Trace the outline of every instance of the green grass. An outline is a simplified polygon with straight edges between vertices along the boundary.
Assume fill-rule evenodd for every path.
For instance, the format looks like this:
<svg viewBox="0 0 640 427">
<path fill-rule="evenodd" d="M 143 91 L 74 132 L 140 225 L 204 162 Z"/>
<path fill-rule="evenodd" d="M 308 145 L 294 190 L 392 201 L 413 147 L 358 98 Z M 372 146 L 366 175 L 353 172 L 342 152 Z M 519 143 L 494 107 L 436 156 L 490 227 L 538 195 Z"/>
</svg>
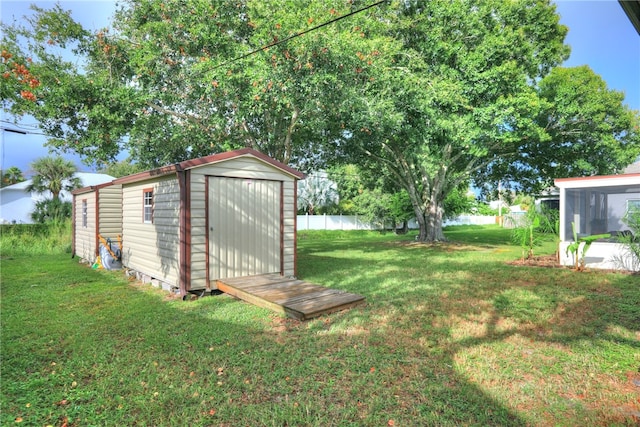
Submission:
<svg viewBox="0 0 640 427">
<path fill-rule="evenodd" d="M 2 347 L 0 425 L 97 425 L 290 426 L 525 425 L 636 425 L 640 414 L 638 374 L 640 363 L 640 288 L 638 276 L 605 272 L 514 266 L 506 263 L 520 258 L 521 249 L 510 244 L 509 232 L 495 227 L 455 227 L 445 231 L 451 243 L 431 245 L 415 244 L 415 234 L 400 236 L 370 232 L 304 232 L 299 235 L 299 276 L 309 281 L 366 295 L 368 305 L 305 322 L 288 319 L 223 295 L 184 302 L 148 286 L 126 281 L 120 272 L 94 271 L 63 252 L 37 255 L 11 251 L 3 242 L 1 304 Z M 553 252 L 553 241 L 538 249 L 539 254 Z"/>
<path fill-rule="evenodd" d="M 7 254 L 20 255 L 27 255 L 71 253 L 71 219 L 66 221 L 44 224 L 28 224 L 0 225 L 0 256 Z"/>
</svg>

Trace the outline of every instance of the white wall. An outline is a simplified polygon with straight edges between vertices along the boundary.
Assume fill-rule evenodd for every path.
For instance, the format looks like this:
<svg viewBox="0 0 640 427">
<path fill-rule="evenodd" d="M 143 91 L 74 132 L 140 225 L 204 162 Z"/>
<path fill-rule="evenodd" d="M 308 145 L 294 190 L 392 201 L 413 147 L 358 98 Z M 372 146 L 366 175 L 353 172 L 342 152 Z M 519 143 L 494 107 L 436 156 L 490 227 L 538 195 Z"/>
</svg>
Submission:
<svg viewBox="0 0 640 427">
<path fill-rule="evenodd" d="M 605 269 L 609 269 L 613 270 L 618 269 L 633 271 L 640 271 L 640 262 L 634 259 L 625 245 L 609 242 L 594 242 L 585 254 L 585 266 L 588 268 Z M 573 253 L 567 253 L 567 248 L 572 242 L 561 242 L 559 247 L 560 261 L 561 265 L 570 266 L 575 266 L 575 259 Z M 583 248 L 581 245 L 577 256 L 580 256 Z"/>
</svg>

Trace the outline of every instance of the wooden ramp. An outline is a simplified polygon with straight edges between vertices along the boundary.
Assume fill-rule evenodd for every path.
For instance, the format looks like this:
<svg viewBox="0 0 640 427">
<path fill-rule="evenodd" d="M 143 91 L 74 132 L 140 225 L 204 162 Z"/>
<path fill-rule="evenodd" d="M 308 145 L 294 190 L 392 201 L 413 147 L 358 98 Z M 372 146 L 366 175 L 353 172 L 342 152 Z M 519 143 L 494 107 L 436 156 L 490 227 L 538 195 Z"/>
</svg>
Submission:
<svg viewBox="0 0 640 427">
<path fill-rule="evenodd" d="M 217 280 L 217 286 L 220 291 L 261 307 L 267 308 L 300 320 L 305 320 L 325 314 L 350 308 L 363 303 L 365 299 L 363 296 L 320 286 L 299 280 L 284 277 L 278 274 L 261 275 Z"/>
</svg>

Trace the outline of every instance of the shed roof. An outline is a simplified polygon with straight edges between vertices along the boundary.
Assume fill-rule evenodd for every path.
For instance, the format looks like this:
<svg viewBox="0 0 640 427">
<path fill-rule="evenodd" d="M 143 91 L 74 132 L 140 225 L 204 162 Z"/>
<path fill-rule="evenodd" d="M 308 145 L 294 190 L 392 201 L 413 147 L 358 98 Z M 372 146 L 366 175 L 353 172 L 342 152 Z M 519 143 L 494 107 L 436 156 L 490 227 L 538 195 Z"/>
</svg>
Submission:
<svg viewBox="0 0 640 427">
<path fill-rule="evenodd" d="M 124 184 L 136 182 L 172 174 L 177 171 L 189 169 L 204 165 L 211 164 L 247 156 L 253 157 L 297 179 L 304 179 L 305 175 L 301 172 L 273 159 L 262 153 L 250 148 L 245 148 L 238 150 L 220 153 L 185 161 L 151 170 L 119 178 L 113 181 L 114 184 Z"/>
<path fill-rule="evenodd" d="M 111 181 L 102 183 L 94 185 L 88 185 L 71 191 L 71 194 L 75 195 L 87 193 L 99 189 L 110 186 L 114 184 L 113 180 Z"/>
</svg>

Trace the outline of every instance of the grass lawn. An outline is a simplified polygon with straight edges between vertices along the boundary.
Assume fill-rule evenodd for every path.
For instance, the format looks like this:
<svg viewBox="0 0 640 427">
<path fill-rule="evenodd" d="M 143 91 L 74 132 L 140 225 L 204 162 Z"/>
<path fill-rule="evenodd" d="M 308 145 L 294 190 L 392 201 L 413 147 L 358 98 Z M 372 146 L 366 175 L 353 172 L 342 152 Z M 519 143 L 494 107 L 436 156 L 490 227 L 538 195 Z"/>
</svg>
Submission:
<svg viewBox="0 0 640 427">
<path fill-rule="evenodd" d="M 0 425 L 109 426 L 298 426 L 549 425 L 572 426 L 637 425 L 640 420 L 640 277 L 599 271 L 575 272 L 568 269 L 514 266 L 506 263 L 519 257 L 521 249 L 509 244 L 509 232 L 496 227 L 454 227 L 445 232 L 451 243 L 421 246 L 413 242 L 414 234 L 403 236 L 370 232 L 307 232 L 299 234 L 299 276 L 307 281 L 365 295 L 368 305 L 305 322 L 285 318 L 223 295 L 183 302 L 149 286 L 127 281 L 121 272 L 96 271 L 71 259 L 69 254 L 43 255 L 12 253 L 5 245 L 1 262 L 1 368 Z M 537 250 L 551 254 L 553 242 Z"/>
</svg>

